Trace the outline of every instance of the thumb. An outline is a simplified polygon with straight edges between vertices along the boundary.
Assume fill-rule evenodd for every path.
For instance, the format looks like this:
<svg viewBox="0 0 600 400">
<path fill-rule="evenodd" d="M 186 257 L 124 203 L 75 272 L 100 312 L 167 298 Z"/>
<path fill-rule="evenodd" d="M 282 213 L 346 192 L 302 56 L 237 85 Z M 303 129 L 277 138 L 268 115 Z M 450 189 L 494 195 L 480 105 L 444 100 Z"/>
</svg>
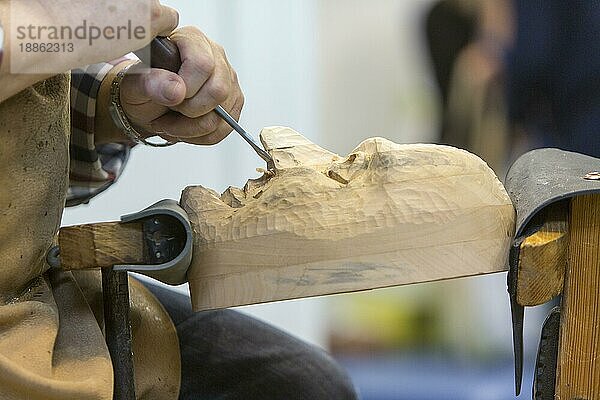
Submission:
<svg viewBox="0 0 600 400">
<path fill-rule="evenodd" d="M 139 103 L 152 102 L 163 106 L 170 107 L 176 106 L 184 101 L 186 93 L 186 85 L 182 78 L 176 74 L 165 70 L 152 68 L 141 73 L 136 74 L 129 80 L 124 79 L 122 85 L 122 94 L 130 103 Z"/>
</svg>

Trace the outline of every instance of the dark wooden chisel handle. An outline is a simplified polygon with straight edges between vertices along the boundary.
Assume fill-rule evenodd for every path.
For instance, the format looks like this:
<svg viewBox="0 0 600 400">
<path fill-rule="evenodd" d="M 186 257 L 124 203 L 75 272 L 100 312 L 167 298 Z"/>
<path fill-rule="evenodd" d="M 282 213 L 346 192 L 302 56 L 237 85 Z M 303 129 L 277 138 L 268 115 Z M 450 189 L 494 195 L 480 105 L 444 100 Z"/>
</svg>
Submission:
<svg viewBox="0 0 600 400">
<path fill-rule="evenodd" d="M 144 50 L 135 53 L 140 59 L 140 60 L 150 67 L 162 69 L 177 73 L 179 70 L 182 64 L 179 50 L 176 44 L 167 37 L 156 37 Z"/>
</svg>

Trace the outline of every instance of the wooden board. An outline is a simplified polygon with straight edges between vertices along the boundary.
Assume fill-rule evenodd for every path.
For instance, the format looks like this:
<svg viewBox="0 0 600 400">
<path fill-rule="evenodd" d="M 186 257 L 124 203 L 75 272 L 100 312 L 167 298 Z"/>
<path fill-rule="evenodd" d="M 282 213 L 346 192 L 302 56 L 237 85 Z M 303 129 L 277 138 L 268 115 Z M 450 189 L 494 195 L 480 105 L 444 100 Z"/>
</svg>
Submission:
<svg viewBox="0 0 600 400">
<path fill-rule="evenodd" d="M 194 310 L 202 310 L 362 290 L 498 272 L 506 270 L 508 250 L 514 228 L 514 209 L 502 185 L 488 166 L 475 155 L 452 147 L 426 144 L 399 145 L 382 138 L 367 139 L 345 158 L 318 147 L 290 128 L 274 127 L 262 130 L 261 140 L 275 160 L 275 167 L 258 179 L 249 181 L 243 189 L 231 188 L 221 195 L 201 186 L 185 188 L 180 204 L 189 214 L 195 237 L 193 266 L 188 274 Z"/>
<path fill-rule="evenodd" d="M 561 310 L 561 321 L 557 372 L 556 391 L 556 399 L 600 399 L 600 229 L 600 195 L 587 195 L 574 198 L 572 202 L 570 222 L 568 267 L 566 272 Z"/>
<path fill-rule="evenodd" d="M 136 222 L 125 224 L 117 222 L 107 222 L 88 225 L 80 225 L 61 228 L 59 234 L 59 243 L 61 250 L 61 264 L 64 269 L 73 270 L 101 268 L 111 267 L 118 264 L 144 264 L 143 232 L 141 224 Z"/>
</svg>

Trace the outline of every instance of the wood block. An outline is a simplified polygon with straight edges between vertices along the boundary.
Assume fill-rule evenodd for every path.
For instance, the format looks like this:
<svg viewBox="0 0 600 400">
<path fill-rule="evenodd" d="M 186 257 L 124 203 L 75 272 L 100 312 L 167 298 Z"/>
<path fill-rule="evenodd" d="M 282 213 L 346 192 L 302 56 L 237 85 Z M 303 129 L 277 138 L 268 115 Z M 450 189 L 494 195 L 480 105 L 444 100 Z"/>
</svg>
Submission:
<svg viewBox="0 0 600 400">
<path fill-rule="evenodd" d="M 111 267 L 118 264 L 144 264 L 144 255 L 143 236 L 141 223 L 136 222 L 125 224 L 117 222 L 108 222 L 89 225 L 80 225 L 61 228 L 59 234 L 59 243 L 61 250 L 61 264 L 65 269 L 70 270 L 90 269 Z"/>
<path fill-rule="evenodd" d="M 545 303 L 562 292 L 565 271 L 567 266 L 568 246 L 568 210 L 561 204 L 556 204 L 544 210 L 543 225 L 539 230 L 524 240 L 520 247 L 517 294 L 517 302 L 524 306 L 537 306 Z"/>
<path fill-rule="evenodd" d="M 185 188 L 180 204 L 189 214 L 195 236 L 193 264 L 188 276 L 195 311 L 272 301 L 355 291 L 505 271 L 509 247 L 514 230 L 514 209 L 504 188 L 490 168 L 475 155 L 452 147 L 426 144 L 400 145 L 382 138 L 373 138 L 364 141 L 345 158 L 321 148 L 289 128 L 273 127 L 261 131 L 261 141 L 276 162 L 274 168 L 257 179 L 249 181 L 243 189 L 231 188 L 221 195 L 201 186 Z"/>
<path fill-rule="evenodd" d="M 569 254 L 563 294 L 563 303 L 561 307 L 561 320 L 555 398 L 560 399 L 600 399 L 600 229 L 600 194 L 577 197 L 573 199 L 571 207 L 569 241 Z"/>
</svg>

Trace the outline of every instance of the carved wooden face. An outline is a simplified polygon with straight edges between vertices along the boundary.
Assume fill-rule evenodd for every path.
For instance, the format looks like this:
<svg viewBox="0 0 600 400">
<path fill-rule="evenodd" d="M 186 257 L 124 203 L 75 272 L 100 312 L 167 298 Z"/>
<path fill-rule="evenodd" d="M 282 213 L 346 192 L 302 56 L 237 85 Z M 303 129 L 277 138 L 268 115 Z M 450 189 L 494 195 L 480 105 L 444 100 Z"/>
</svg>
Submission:
<svg viewBox="0 0 600 400">
<path fill-rule="evenodd" d="M 471 270 L 494 271 L 504 268 L 508 246 L 514 223 L 514 212 L 509 198 L 495 175 L 481 159 L 465 151 L 446 146 L 424 144 L 400 145 L 382 138 L 367 139 L 344 158 L 319 147 L 290 128 L 265 128 L 261 133 L 261 141 L 274 160 L 274 167 L 259 178 L 248 182 L 243 189 L 230 188 L 221 195 L 202 187 L 188 187 L 182 195 L 182 205 L 191 217 L 195 238 L 193 267 L 188 274 L 195 308 L 199 309 L 369 288 L 469 274 Z"/>
<path fill-rule="evenodd" d="M 316 145 L 289 128 L 266 128 L 261 133 L 261 141 L 274 160 L 274 169 L 264 172 L 262 177 L 248 181 L 243 189 L 230 187 L 220 197 L 213 191 L 204 188 L 203 202 L 198 202 L 193 211 L 206 216 L 200 220 L 207 224 L 206 228 L 217 233 L 217 240 L 234 240 L 250 236 L 288 232 L 305 237 L 327 239 L 337 239 L 380 230 L 406 223 L 415 224 L 423 223 L 446 224 L 459 221 L 466 209 L 480 207 L 481 203 L 492 204 L 504 204 L 509 200 L 499 181 L 487 179 L 491 171 L 479 158 L 465 151 L 450 147 L 429 144 L 401 145 L 379 137 L 366 139 L 347 156 L 343 158 Z M 464 178 L 465 173 L 471 175 L 467 183 Z"/>
</svg>

